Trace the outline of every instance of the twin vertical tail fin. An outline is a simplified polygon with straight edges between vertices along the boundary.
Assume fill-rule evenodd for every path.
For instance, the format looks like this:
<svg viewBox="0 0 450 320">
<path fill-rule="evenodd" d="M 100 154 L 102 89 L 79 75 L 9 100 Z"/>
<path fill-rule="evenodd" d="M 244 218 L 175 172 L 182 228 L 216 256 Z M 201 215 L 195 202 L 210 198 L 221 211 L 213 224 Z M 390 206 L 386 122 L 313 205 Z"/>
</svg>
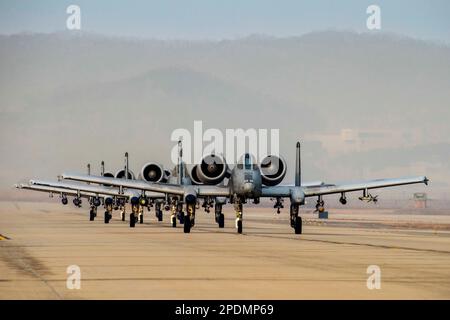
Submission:
<svg viewBox="0 0 450 320">
<path fill-rule="evenodd" d="M 91 175 L 91 167 L 89 162 L 87 165 L 87 174 L 88 176 Z M 86 184 L 91 184 L 89 182 Z"/>
<path fill-rule="evenodd" d="M 179 140 L 178 143 L 178 182 L 180 185 L 183 184 L 184 174 L 184 168 L 182 160 L 183 154 L 182 144 L 182 140 Z"/>
<path fill-rule="evenodd" d="M 125 179 L 128 179 L 129 171 L 128 153 L 127 151 L 125 154 Z"/>
<path fill-rule="evenodd" d="M 301 157 L 300 142 L 297 142 L 296 147 L 296 158 L 295 177 L 295 186 L 301 186 Z"/>
</svg>

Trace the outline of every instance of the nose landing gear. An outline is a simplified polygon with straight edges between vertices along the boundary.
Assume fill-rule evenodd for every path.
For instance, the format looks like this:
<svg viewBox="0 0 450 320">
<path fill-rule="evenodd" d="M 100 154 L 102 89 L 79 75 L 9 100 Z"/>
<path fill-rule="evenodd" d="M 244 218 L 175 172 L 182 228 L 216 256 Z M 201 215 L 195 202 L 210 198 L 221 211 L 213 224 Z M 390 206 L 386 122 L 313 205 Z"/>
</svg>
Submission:
<svg viewBox="0 0 450 320">
<path fill-rule="evenodd" d="M 97 207 L 91 207 L 91 210 L 89 212 L 89 221 L 94 221 L 96 216 L 97 216 Z"/>
<path fill-rule="evenodd" d="M 295 234 L 301 234 L 302 232 L 302 218 L 298 215 L 299 211 L 299 205 L 297 204 L 291 204 L 290 209 L 290 223 L 295 232 Z"/>
<path fill-rule="evenodd" d="M 195 211 L 196 203 L 187 203 L 186 206 L 186 213 L 184 219 L 184 233 L 190 233 L 191 228 L 195 225 Z"/>
<path fill-rule="evenodd" d="M 163 211 L 161 209 L 161 203 L 156 203 L 155 206 L 155 215 L 157 219 L 159 222 L 163 221 Z"/>
<path fill-rule="evenodd" d="M 215 220 L 218 224 L 220 229 L 221 228 L 224 228 L 224 215 L 222 212 L 222 204 L 218 203 L 216 203 L 215 206 Z"/>
<path fill-rule="evenodd" d="M 93 206 L 91 206 L 90 213 L 90 221 L 94 221 L 97 214 L 97 207 Z"/>
<path fill-rule="evenodd" d="M 107 211 L 105 211 L 104 218 L 104 223 L 108 224 L 112 217 L 112 215 Z"/>
<path fill-rule="evenodd" d="M 130 214 L 130 227 L 133 228 L 134 228 L 136 223 L 138 220 L 138 216 L 140 212 L 139 205 L 139 201 L 137 197 L 132 197 L 130 203 L 131 201 L 131 208 L 132 212 Z"/>
<path fill-rule="evenodd" d="M 104 223 L 109 223 L 110 219 L 111 221 L 112 215 L 111 213 L 113 208 L 112 205 L 112 200 L 111 198 L 107 198 L 105 201 L 105 209 L 106 209 L 104 217 Z"/>
<path fill-rule="evenodd" d="M 234 204 L 234 207 L 236 215 L 236 228 L 238 233 L 241 234 L 242 234 L 243 228 L 243 209 L 242 202 L 238 201 L 237 200 Z"/>
<path fill-rule="evenodd" d="M 172 203 L 171 210 L 172 211 L 171 218 L 172 227 L 175 228 L 176 228 L 177 222 L 177 207 L 176 203 Z"/>
</svg>

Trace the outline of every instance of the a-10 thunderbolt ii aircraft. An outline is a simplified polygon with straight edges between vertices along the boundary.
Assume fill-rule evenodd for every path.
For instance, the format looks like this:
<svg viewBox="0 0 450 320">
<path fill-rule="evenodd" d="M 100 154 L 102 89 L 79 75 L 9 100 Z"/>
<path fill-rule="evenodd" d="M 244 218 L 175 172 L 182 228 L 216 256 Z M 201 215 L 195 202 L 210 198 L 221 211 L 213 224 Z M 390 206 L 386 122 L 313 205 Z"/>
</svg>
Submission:
<svg viewBox="0 0 450 320">
<path fill-rule="evenodd" d="M 112 217 L 112 212 L 114 208 L 124 207 L 126 202 L 131 202 L 132 214 L 140 219 L 130 219 L 130 223 L 133 227 L 138 220 L 143 224 L 143 208 L 149 203 L 143 202 L 139 199 L 140 193 L 135 190 L 125 190 L 121 193 L 118 189 L 102 186 L 95 186 L 76 184 L 72 184 L 57 182 L 36 181 L 31 180 L 29 184 L 17 184 L 15 188 L 44 192 L 51 194 L 59 194 L 62 202 L 65 206 L 68 202 L 67 196 L 74 196 L 73 202 L 76 207 L 81 207 L 82 198 L 87 198 L 91 207 L 90 212 L 90 220 L 93 221 L 97 215 L 97 208 L 102 204 L 105 208 L 104 222 L 108 224 Z M 164 195 L 159 193 L 152 193 L 148 195 L 153 199 L 164 199 Z M 121 215 L 123 222 L 125 219 L 125 211 L 121 211 Z"/>
<path fill-rule="evenodd" d="M 305 204 L 306 197 L 317 197 L 316 209 L 320 212 L 324 211 L 323 195 L 340 194 L 340 202 L 346 205 L 346 192 L 362 191 L 363 195 L 360 199 L 366 201 L 374 201 L 377 197 L 370 194 L 369 190 L 373 189 L 420 183 L 428 184 L 428 180 L 425 176 L 391 179 L 380 179 L 356 183 L 336 184 L 302 185 L 301 176 L 300 143 L 297 141 L 296 152 L 295 185 L 291 186 L 279 185 L 286 173 L 286 162 L 280 157 L 270 155 L 262 160 L 260 166 L 254 162 L 252 156 L 246 152 L 238 164 L 230 171 L 223 157 L 213 154 L 205 156 L 200 163 L 194 167 L 192 176 L 198 177 L 202 183 L 198 185 L 165 183 L 128 180 L 81 174 L 67 173 L 61 175 L 65 179 L 107 185 L 137 190 L 143 195 L 147 192 L 157 192 L 169 196 L 177 198 L 186 205 L 184 221 L 184 232 L 188 234 L 195 222 L 195 211 L 198 198 L 206 199 L 220 197 L 225 197 L 233 204 L 236 216 L 236 228 L 238 233 L 242 233 L 243 227 L 243 206 L 249 199 L 258 204 L 260 199 L 265 197 L 277 199 L 274 207 L 281 207 L 283 198 L 290 198 L 290 224 L 296 234 L 302 234 L 302 220 L 299 214 L 299 207 Z M 216 185 L 228 177 L 228 185 Z"/>
<path fill-rule="evenodd" d="M 125 210 L 127 201 L 131 203 L 130 223 L 130 227 L 134 227 L 136 222 L 143 223 L 143 211 L 146 206 L 150 212 L 150 207 L 154 206 L 156 216 L 159 222 L 163 220 L 163 214 L 161 209 L 162 205 L 166 211 L 172 210 L 171 222 L 173 227 L 176 227 L 176 220 L 180 220 L 180 224 L 184 224 L 184 217 L 182 201 L 179 201 L 177 196 L 170 197 L 166 194 L 148 191 L 143 193 L 132 189 L 120 188 L 118 190 L 108 184 L 97 186 L 86 184 L 76 184 L 58 181 L 30 180 L 29 184 L 15 184 L 17 188 L 49 193 L 50 195 L 59 194 L 63 205 L 68 203 L 67 195 L 74 196 L 73 202 L 75 206 L 81 207 L 82 202 L 82 198 L 87 198 L 90 206 L 90 220 L 93 221 L 97 215 L 97 208 L 102 204 L 105 208 L 104 222 L 108 224 L 112 216 L 112 209 L 120 210 L 121 221 L 125 221 Z M 179 145 L 179 157 L 178 164 L 172 172 L 163 168 L 163 166 L 153 162 L 146 163 L 142 168 L 137 178 L 141 181 L 165 183 L 167 182 L 181 184 L 192 184 L 190 177 L 183 177 L 187 167 L 181 162 L 182 152 L 182 146 L 180 140 Z M 125 153 L 125 164 L 124 168 L 117 171 L 115 175 L 110 172 L 105 172 L 104 162 L 101 163 L 101 177 L 136 180 L 134 173 L 129 169 L 128 158 L 128 153 Z M 209 198 L 203 200 L 203 208 L 208 212 L 215 202 L 216 214 L 219 207 L 221 212 L 222 205 L 226 203 L 226 199 L 218 197 L 213 200 Z M 223 227 L 223 214 L 219 212 L 222 217 L 218 222 L 220 227 Z M 90 164 L 88 164 L 88 175 L 90 175 Z"/>
<path fill-rule="evenodd" d="M 112 217 L 112 213 L 113 209 L 120 210 L 121 221 L 125 221 L 126 210 L 126 202 L 131 202 L 132 213 L 135 219 L 130 219 L 130 226 L 134 227 L 137 221 L 143 224 L 143 210 L 146 206 L 149 211 L 151 206 L 155 205 L 155 214 L 159 221 L 162 221 L 162 212 L 161 208 L 164 202 L 165 198 L 164 194 L 153 192 L 148 193 L 145 199 L 141 198 L 139 193 L 135 190 L 118 190 L 108 185 L 97 186 L 86 184 L 77 184 L 58 181 L 30 180 L 29 184 L 16 184 L 15 188 L 49 193 L 52 198 L 54 194 L 59 195 L 63 205 L 68 205 L 68 200 L 67 196 L 73 196 L 73 204 L 77 207 L 81 207 L 82 203 L 82 198 L 87 198 L 90 208 L 90 220 L 93 221 L 97 215 L 97 208 L 102 205 L 105 207 L 104 223 L 109 223 Z M 139 174 L 139 179 L 146 181 L 164 181 L 170 174 L 169 170 L 164 170 L 160 165 L 150 162 L 145 164 L 142 169 L 143 174 Z M 128 153 L 125 153 L 125 166 L 114 174 L 105 170 L 104 160 L 101 163 L 101 176 L 106 177 L 122 179 L 135 179 L 135 174 L 128 168 Z M 88 174 L 90 176 L 90 164 L 87 164 Z M 155 174 L 155 170 L 159 172 Z"/>
<path fill-rule="evenodd" d="M 125 221 L 125 213 L 126 203 L 130 202 L 132 211 L 130 215 L 130 227 L 134 227 L 137 221 L 143 224 L 143 211 L 146 206 L 150 212 L 150 207 L 155 206 L 155 214 L 159 221 L 163 221 L 162 205 L 166 211 L 172 210 L 171 222 L 173 227 L 176 227 L 176 219 L 183 225 L 184 221 L 183 202 L 181 197 L 155 192 L 148 192 L 143 193 L 136 190 L 116 189 L 108 184 L 97 186 L 86 184 L 76 184 L 58 181 L 30 180 L 29 184 L 17 184 L 17 188 L 50 193 L 50 195 L 59 194 L 64 206 L 68 203 L 67 195 L 74 196 L 73 202 L 75 206 L 81 207 L 82 198 L 87 198 L 90 206 L 90 220 L 93 221 L 97 215 L 97 210 L 100 205 L 105 206 L 104 222 L 108 224 L 112 216 L 112 209 L 120 210 L 121 221 Z M 189 175 L 184 173 L 187 172 L 186 166 L 182 161 L 182 148 L 181 141 L 178 142 L 179 152 L 178 163 L 172 172 L 165 170 L 162 166 L 152 162 L 147 163 L 143 166 L 137 179 L 150 182 L 174 183 L 185 185 L 200 185 L 204 183 L 211 183 L 210 179 L 197 174 L 197 166 L 193 167 Z M 220 229 L 224 227 L 224 215 L 221 208 L 227 202 L 227 197 L 212 197 L 206 196 L 203 200 L 202 206 L 207 214 L 214 207 L 216 221 Z M 123 179 L 135 179 L 135 174 L 128 168 L 128 153 L 125 153 L 125 166 L 114 174 L 105 171 L 104 161 L 101 162 L 101 176 L 105 177 Z M 321 186 L 323 182 L 306 182 L 302 186 Z M 281 200 L 277 199 L 275 206 L 278 214 L 283 206 Z M 89 163 L 87 173 L 91 174 Z"/>
</svg>

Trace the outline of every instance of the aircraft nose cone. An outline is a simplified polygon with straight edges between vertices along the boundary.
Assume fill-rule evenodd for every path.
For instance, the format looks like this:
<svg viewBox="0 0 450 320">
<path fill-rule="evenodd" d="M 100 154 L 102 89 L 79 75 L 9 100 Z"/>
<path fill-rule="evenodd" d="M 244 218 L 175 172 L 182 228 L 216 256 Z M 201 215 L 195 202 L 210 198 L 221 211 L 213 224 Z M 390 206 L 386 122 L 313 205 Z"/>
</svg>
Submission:
<svg viewBox="0 0 450 320">
<path fill-rule="evenodd" d="M 244 182 L 243 189 L 244 193 L 248 194 L 253 192 L 254 188 L 254 184 L 250 182 L 246 182 L 245 184 Z"/>
</svg>

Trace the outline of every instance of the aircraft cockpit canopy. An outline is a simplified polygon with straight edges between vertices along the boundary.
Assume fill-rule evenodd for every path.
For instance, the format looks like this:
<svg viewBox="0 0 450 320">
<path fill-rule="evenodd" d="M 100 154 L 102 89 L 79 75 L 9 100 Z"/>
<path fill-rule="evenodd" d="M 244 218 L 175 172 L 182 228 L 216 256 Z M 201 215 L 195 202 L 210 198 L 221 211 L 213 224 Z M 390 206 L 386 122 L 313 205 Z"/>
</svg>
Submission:
<svg viewBox="0 0 450 320">
<path fill-rule="evenodd" d="M 249 153 L 245 153 L 241 158 L 238 163 L 237 165 L 238 169 L 253 170 L 254 170 L 258 169 L 258 165 L 256 163 L 255 159 L 253 155 Z"/>
</svg>

